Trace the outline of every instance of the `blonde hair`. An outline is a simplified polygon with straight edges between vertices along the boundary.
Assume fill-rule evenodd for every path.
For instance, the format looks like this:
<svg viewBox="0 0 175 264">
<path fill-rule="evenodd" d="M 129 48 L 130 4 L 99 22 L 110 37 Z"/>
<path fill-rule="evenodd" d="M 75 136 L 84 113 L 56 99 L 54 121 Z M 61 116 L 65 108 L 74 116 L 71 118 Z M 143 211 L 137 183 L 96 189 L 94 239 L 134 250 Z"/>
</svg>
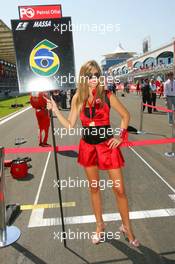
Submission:
<svg viewBox="0 0 175 264">
<path fill-rule="evenodd" d="M 88 76 L 91 72 L 93 68 L 95 68 L 101 77 L 102 75 L 101 68 L 95 60 L 91 60 L 87 62 L 81 67 L 79 75 L 79 79 L 77 93 L 77 98 L 76 102 L 77 108 L 79 105 L 81 109 L 82 107 L 84 102 L 88 99 L 89 95 L 89 89 Z M 105 90 L 104 82 L 103 84 L 99 81 L 96 87 L 97 91 L 97 93 L 96 97 L 101 99 L 101 107 L 104 103 L 105 97 L 104 98 Z"/>
</svg>

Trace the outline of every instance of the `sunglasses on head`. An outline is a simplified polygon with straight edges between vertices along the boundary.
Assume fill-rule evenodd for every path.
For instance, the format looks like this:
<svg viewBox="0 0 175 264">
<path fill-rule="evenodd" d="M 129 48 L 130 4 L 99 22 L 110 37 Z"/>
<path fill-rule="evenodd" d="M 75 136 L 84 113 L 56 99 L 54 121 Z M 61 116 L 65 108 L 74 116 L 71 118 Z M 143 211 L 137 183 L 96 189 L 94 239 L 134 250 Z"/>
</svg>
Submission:
<svg viewBox="0 0 175 264">
<path fill-rule="evenodd" d="M 94 74 L 90 73 L 86 75 L 89 79 L 92 79 L 94 77 L 99 78 L 100 77 L 100 73 L 96 72 L 97 73 L 92 73 Z"/>
</svg>

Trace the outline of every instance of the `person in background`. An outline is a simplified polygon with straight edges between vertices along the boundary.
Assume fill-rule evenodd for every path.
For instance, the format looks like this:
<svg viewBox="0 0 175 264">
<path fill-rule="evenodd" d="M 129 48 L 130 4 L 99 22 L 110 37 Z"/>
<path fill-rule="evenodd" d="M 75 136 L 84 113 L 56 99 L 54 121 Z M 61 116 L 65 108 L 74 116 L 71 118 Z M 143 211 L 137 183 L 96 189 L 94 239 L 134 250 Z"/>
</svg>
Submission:
<svg viewBox="0 0 175 264">
<path fill-rule="evenodd" d="M 139 79 L 136 84 L 136 91 L 137 95 L 140 95 L 140 84 Z"/>
<path fill-rule="evenodd" d="M 62 91 L 64 90 L 60 91 L 61 99 L 61 107 L 62 109 L 66 109 L 67 107 L 66 101 L 67 97 L 67 95 L 66 91 Z"/>
<path fill-rule="evenodd" d="M 162 96 L 164 95 L 164 84 L 161 80 L 160 82 L 159 95 L 159 100 L 161 97 Z"/>
<path fill-rule="evenodd" d="M 165 83 L 164 84 L 164 95 L 168 109 L 173 110 L 175 109 L 175 83 L 174 76 L 173 72 L 171 72 L 167 74 L 167 79 Z M 168 117 L 169 125 L 171 126 L 173 123 L 173 113 L 168 113 Z"/>
<path fill-rule="evenodd" d="M 106 86 L 107 90 L 110 90 L 108 91 L 114 92 L 114 85 L 115 85 L 113 76 L 110 74 L 109 74 L 106 79 Z"/>
<path fill-rule="evenodd" d="M 30 102 L 32 106 L 35 110 L 36 117 L 38 122 L 39 132 L 38 139 L 39 137 L 39 146 L 44 147 L 46 147 L 51 146 L 51 145 L 47 143 L 49 131 L 50 123 L 50 118 L 49 113 L 47 109 L 47 102 L 45 98 L 49 97 L 48 96 L 48 94 L 43 92 L 39 92 L 35 93 L 32 93 L 30 97 Z M 43 139 L 42 135 L 43 136 L 43 131 L 45 134 Z"/>
<path fill-rule="evenodd" d="M 71 89 L 70 94 L 70 101 L 69 102 L 71 107 L 71 105 L 72 99 L 75 93 L 76 93 L 76 89 Z"/>
<path fill-rule="evenodd" d="M 60 107 L 61 101 L 61 99 L 60 90 L 55 90 L 51 92 L 52 96 L 52 97 L 56 103 L 59 109 L 60 111 L 61 109 L 61 105 Z"/>
<path fill-rule="evenodd" d="M 160 88 L 160 83 L 162 83 L 158 80 L 156 80 L 155 83 L 157 90 L 161 89 Z"/>
<path fill-rule="evenodd" d="M 152 105 L 155 106 L 156 106 L 156 98 L 157 94 L 156 96 L 157 89 L 154 79 L 151 79 L 150 82 L 149 86 L 150 84 L 151 93 L 151 97 Z M 155 108 L 154 107 L 153 112 L 157 112 L 157 109 Z"/>
<path fill-rule="evenodd" d="M 150 90 L 149 80 L 147 79 L 145 79 L 142 84 L 142 100 L 143 104 L 145 104 L 151 105 L 151 88 Z M 152 112 L 152 108 L 148 107 L 148 113 L 151 114 Z M 145 106 L 143 105 L 143 111 L 145 110 Z"/>
<path fill-rule="evenodd" d="M 112 85 L 112 91 L 116 96 L 116 85 L 115 80 Z"/>
<path fill-rule="evenodd" d="M 128 90 L 128 82 L 126 80 L 123 84 L 124 88 L 123 92 L 125 93 L 123 94 L 126 94 Z"/>
<path fill-rule="evenodd" d="M 129 95 L 130 92 L 130 85 L 132 85 L 128 82 L 127 84 L 126 91 Z"/>
</svg>

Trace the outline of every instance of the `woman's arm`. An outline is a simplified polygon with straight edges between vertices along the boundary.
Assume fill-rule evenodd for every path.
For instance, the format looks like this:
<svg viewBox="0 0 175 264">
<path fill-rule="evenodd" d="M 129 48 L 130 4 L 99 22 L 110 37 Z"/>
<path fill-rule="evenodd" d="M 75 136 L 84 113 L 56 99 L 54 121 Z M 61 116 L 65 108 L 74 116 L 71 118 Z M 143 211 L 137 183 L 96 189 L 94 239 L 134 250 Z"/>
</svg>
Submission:
<svg viewBox="0 0 175 264">
<path fill-rule="evenodd" d="M 113 93 L 110 97 L 110 104 L 113 109 L 117 112 L 118 112 L 121 117 L 121 126 L 119 127 L 126 129 L 128 128 L 129 121 L 130 119 L 130 115 L 126 108 L 124 106 L 114 94 Z"/>
<path fill-rule="evenodd" d="M 122 142 L 124 140 L 123 135 L 121 138 L 121 136 L 123 132 L 126 133 L 126 128 L 127 130 L 130 118 L 130 115 L 126 108 L 124 106 L 114 94 L 113 93 L 110 97 L 110 104 L 113 109 L 117 112 L 118 112 L 121 117 L 121 126 L 120 124 L 121 131 L 121 135 L 119 137 L 115 138 L 111 138 L 107 144 L 108 144 L 109 148 L 115 148 L 119 146 Z"/>
<path fill-rule="evenodd" d="M 71 109 L 69 115 L 67 119 L 65 118 L 58 108 L 55 102 L 51 96 L 51 100 L 48 100 L 47 98 L 47 108 L 48 110 L 52 110 L 55 114 L 62 125 L 66 128 L 73 128 L 75 125 L 78 118 L 78 112 L 76 104 L 77 96 L 77 94 L 75 94 L 72 99 L 71 105 Z"/>
</svg>

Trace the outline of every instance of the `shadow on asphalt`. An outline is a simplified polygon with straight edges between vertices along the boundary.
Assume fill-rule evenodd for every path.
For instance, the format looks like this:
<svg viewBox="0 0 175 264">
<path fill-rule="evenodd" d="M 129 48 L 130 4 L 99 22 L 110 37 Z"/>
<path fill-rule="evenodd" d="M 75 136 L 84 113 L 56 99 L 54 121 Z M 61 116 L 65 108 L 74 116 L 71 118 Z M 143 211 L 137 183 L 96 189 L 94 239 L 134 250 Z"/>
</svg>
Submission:
<svg viewBox="0 0 175 264">
<path fill-rule="evenodd" d="M 107 243 L 109 243 L 118 250 L 122 252 L 126 257 L 127 258 L 113 259 L 106 260 L 104 261 L 90 262 L 80 255 L 75 251 L 69 247 L 68 246 L 64 247 L 73 254 L 75 255 L 83 261 L 82 263 L 91 264 L 104 264 L 117 263 L 121 263 L 125 261 L 132 261 L 133 264 L 175 264 L 175 260 L 168 259 L 164 256 L 162 255 L 167 255 L 174 254 L 175 252 L 167 252 L 159 254 L 156 253 L 156 252 L 149 248 L 142 245 L 140 245 L 137 249 L 133 248 L 126 244 L 118 240 L 112 239 L 114 240 L 108 240 Z M 26 258 L 30 259 L 33 263 L 40 264 L 48 264 L 43 260 L 38 257 L 21 245 L 16 242 L 11 246 L 13 247 L 18 251 L 23 254 Z"/>
<path fill-rule="evenodd" d="M 92 264 L 86 260 L 86 259 L 81 256 L 76 252 L 67 246 L 66 247 L 67 251 L 68 250 L 82 260 L 83 260 L 83 263 Z"/>
<path fill-rule="evenodd" d="M 34 175 L 29 173 L 28 173 L 26 177 L 17 179 L 15 180 L 20 181 L 29 181 L 33 179 L 34 177 Z"/>
<path fill-rule="evenodd" d="M 21 245 L 16 242 L 17 243 L 12 244 L 12 247 L 16 249 L 19 252 L 23 254 L 23 255 L 34 263 L 37 264 L 48 264 L 48 263 L 44 261 L 31 252 Z"/>
<path fill-rule="evenodd" d="M 137 249 L 133 248 L 126 244 L 118 240 L 113 240 L 115 239 L 108 241 L 108 243 L 109 243 L 118 250 L 119 250 L 128 257 L 125 257 L 127 258 L 109 260 L 96 262 L 92 262 L 91 264 L 98 264 L 117 263 L 121 263 L 125 261 L 132 261 L 133 264 L 175 264 L 175 260 L 167 259 L 166 257 L 162 256 L 163 254 L 157 254 L 156 252 L 149 248 L 142 245 L 140 245 Z M 164 256 L 166 254 L 174 254 L 175 252 L 170 252 L 168 253 L 164 253 Z"/>
<path fill-rule="evenodd" d="M 59 151 L 58 154 L 64 156 L 75 158 L 79 157 L 78 156 L 77 152 L 75 151 L 70 151 L 72 150 L 68 151 Z"/>
</svg>

